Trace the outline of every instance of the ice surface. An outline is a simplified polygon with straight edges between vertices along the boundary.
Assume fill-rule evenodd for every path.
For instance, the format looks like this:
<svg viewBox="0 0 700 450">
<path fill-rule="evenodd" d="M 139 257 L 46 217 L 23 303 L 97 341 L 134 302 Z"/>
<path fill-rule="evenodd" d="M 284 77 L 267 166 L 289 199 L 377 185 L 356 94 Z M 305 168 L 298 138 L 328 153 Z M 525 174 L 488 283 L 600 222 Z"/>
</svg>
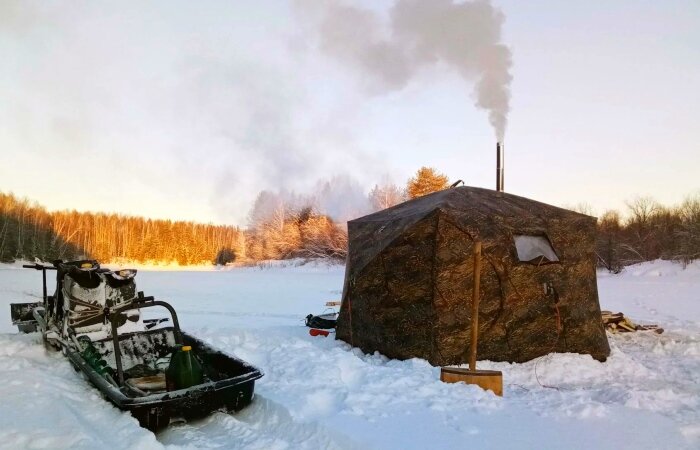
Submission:
<svg viewBox="0 0 700 450">
<path fill-rule="evenodd" d="M 612 353 L 606 364 L 586 356 L 571 354 L 549 355 L 524 364 L 479 362 L 480 368 L 504 371 L 504 398 L 499 398 L 476 387 L 438 382 L 439 370 L 422 360 L 395 361 L 377 354 L 367 355 L 331 338 L 311 337 L 302 322 L 307 313 L 323 313 L 325 301 L 339 299 L 342 288 L 344 267 L 317 265 L 293 267 L 239 268 L 211 271 L 139 271 L 137 283 L 147 294 L 174 303 L 183 328 L 222 349 L 261 367 L 266 375 L 256 383 L 256 397 L 250 407 L 236 415 L 216 413 L 203 420 L 173 426 L 155 437 L 128 415 L 111 406 L 58 354 L 45 353 L 37 334 L 17 335 L 10 323 L 8 303 L 37 300 L 41 290 L 41 273 L 0 266 L 0 448 L 163 448 L 339 449 L 506 448 L 700 448 L 700 264 L 691 264 L 685 271 L 677 264 L 659 261 L 627 268 L 621 275 L 598 274 L 602 308 L 623 312 L 636 322 L 657 323 L 668 331 L 660 336 L 649 332 L 609 335 Z"/>
</svg>

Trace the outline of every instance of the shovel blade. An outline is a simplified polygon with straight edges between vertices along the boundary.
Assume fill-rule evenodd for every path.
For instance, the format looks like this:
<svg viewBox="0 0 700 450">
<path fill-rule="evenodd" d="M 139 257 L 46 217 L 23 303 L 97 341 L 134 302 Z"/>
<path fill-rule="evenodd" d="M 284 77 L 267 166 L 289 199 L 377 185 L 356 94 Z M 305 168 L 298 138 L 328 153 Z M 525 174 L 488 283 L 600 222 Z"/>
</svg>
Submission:
<svg viewBox="0 0 700 450">
<path fill-rule="evenodd" d="M 476 385 L 485 390 L 490 390 L 499 396 L 503 396 L 503 383 L 502 372 L 498 371 L 482 370 L 471 371 L 467 369 L 459 368 L 442 367 L 440 378 L 442 382 L 451 383 L 463 382 L 466 384 L 471 384 Z"/>
</svg>

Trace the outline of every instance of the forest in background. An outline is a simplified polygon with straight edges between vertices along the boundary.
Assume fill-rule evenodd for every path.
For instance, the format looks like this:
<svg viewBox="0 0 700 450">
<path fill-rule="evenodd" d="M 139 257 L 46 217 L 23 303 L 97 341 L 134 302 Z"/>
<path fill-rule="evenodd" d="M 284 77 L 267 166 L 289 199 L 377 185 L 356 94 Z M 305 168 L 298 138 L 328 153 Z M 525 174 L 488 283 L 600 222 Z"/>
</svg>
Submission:
<svg viewBox="0 0 700 450">
<path fill-rule="evenodd" d="M 649 197 L 639 197 L 626 203 L 625 216 L 614 210 L 607 211 L 598 217 L 597 250 L 599 265 L 615 273 L 619 273 L 624 266 L 657 259 L 675 260 L 685 265 L 700 258 L 700 192 L 686 198 L 680 205 L 664 206 Z"/>
<path fill-rule="evenodd" d="M 347 234 L 345 220 L 393 206 L 406 200 L 449 187 L 448 178 L 433 169 L 423 167 L 402 187 L 389 183 L 375 185 L 363 202 L 356 202 L 350 216 L 336 220 L 324 211 L 333 209 L 326 201 L 330 185 L 320 186 L 316 195 L 302 196 L 286 192 L 262 191 L 251 208 L 247 228 L 180 221 L 158 220 L 115 214 L 69 211 L 48 211 L 37 203 L 0 192 L 0 261 L 74 259 L 88 256 L 103 262 L 176 263 L 181 265 L 243 263 L 274 259 L 305 258 L 321 258 L 344 260 L 347 253 Z M 625 212 L 607 211 L 598 217 L 598 239 L 596 245 L 599 266 L 617 273 L 626 265 L 660 258 L 688 263 L 700 257 L 700 193 L 688 197 L 680 205 L 664 206 L 648 197 L 637 198 L 628 202 Z M 570 208 L 593 216 L 589 207 L 579 206 Z"/>
<path fill-rule="evenodd" d="M 323 258 L 343 260 L 347 253 L 347 234 L 345 220 L 398 204 L 410 196 L 416 196 L 447 187 L 447 177 L 429 168 L 423 168 L 408 183 L 406 191 L 388 183 L 376 186 L 369 194 L 352 200 L 348 194 L 358 190 L 358 186 L 347 186 L 348 180 L 337 179 L 318 185 L 315 194 L 305 196 L 283 191 L 261 191 L 250 210 L 248 227 L 244 230 L 234 226 L 204 224 L 182 221 L 158 220 L 115 214 L 69 211 L 48 211 L 38 203 L 0 192 L 0 261 L 5 262 L 21 259 L 51 261 L 57 259 L 93 258 L 103 262 L 176 263 L 181 265 L 214 264 L 296 258 Z M 332 211 L 341 217 L 340 223 L 323 211 Z"/>
<path fill-rule="evenodd" d="M 48 211 L 40 205 L 25 199 L 19 199 L 10 194 L 0 193 L 0 261 L 6 262 L 18 259 L 50 261 L 57 259 L 69 260 L 84 257 L 93 258 L 104 262 L 120 260 L 143 262 L 177 262 L 184 265 L 223 260 L 229 254 L 243 253 L 245 246 L 244 233 L 237 227 L 164 220 L 155 220 L 115 214 L 69 211 Z"/>
</svg>

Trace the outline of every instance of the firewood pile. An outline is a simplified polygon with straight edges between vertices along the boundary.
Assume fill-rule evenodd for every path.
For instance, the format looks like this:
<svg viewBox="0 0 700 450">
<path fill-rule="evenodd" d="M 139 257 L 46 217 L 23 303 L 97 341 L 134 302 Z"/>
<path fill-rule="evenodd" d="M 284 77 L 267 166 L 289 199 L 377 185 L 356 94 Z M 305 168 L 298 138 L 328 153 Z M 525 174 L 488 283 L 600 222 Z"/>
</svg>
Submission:
<svg viewBox="0 0 700 450">
<path fill-rule="evenodd" d="M 613 334 L 639 331 L 652 331 L 658 334 L 664 333 L 664 330 L 657 325 L 638 325 L 634 323 L 621 312 L 615 313 L 608 311 L 602 311 L 602 318 L 605 328 Z"/>
</svg>

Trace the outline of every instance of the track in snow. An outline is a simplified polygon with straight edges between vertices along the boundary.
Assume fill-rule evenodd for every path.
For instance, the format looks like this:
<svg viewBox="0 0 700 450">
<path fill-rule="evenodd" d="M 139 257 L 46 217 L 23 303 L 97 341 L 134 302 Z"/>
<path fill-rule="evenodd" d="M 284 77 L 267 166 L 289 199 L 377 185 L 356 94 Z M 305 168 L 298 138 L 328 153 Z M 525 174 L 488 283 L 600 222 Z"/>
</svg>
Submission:
<svg viewBox="0 0 700 450">
<path fill-rule="evenodd" d="M 282 449 L 306 449 L 310 450 L 323 449 L 357 449 L 362 448 L 347 437 L 337 433 L 332 433 L 317 423 L 311 422 L 307 423 L 296 421 L 286 408 L 256 393 L 255 398 L 251 405 L 234 415 L 218 412 L 204 419 L 188 423 L 174 424 L 168 429 L 158 434 L 158 439 L 161 443 L 196 448 L 237 448 L 269 450 Z"/>
</svg>

